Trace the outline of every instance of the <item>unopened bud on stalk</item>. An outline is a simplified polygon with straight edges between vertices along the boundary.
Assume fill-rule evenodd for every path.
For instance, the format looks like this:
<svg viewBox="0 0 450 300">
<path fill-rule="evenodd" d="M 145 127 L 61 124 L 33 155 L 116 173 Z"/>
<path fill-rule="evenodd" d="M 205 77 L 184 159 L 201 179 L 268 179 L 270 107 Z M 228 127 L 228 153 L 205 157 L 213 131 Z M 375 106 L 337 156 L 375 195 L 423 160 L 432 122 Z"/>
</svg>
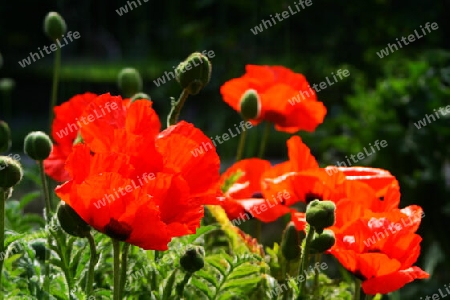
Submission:
<svg viewBox="0 0 450 300">
<path fill-rule="evenodd" d="M 333 231 L 329 230 L 324 230 L 323 233 L 317 236 L 311 241 L 310 246 L 310 254 L 315 254 L 322 253 L 330 249 L 335 243 L 335 236 Z"/>
<path fill-rule="evenodd" d="M 23 171 L 21 165 L 15 160 L 10 157 L 4 156 L 0 156 L 0 189 L 6 190 L 14 186 L 19 183 L 23 176 Z"/>
<path fill-rule="evenodd" d="M 122 93 L 122 96 L 128 98 L 136 94 L 141 92 L 143 84 L 143 82 L 140 74 L 136 69 L 132 68 L 126 68 L 122 69 L 118 76 L 118 85 Z"/>
<path fill-rule="evenodd" d="M 322 233 L 325 228 L 332 226 L 335 222 L 335 211 L 336 207 L 333 201 L 324 201 L 314 200 L 308 204 L 306 211 L 306 219 L 307 223 L 311 225 L 315 229 L 318 234 Z"/>
<path fill-rule="evenodd" d="M 180 264 L 183 269 L 187 272 L 189 273 L 193 273 L 203 268 L 204 266 L 204 261 L 205 253 L 203 247 L 199 246 L 190 246 L 192 247 L 188 247 L 183 255 L 180 259 Z"/>
<path fill-rule="evenodd" d="M 182 88 L 187 90 L 189 94 L 194 95 L 198 94 L 210 81 L 212 71 L 212 67 L 208 57 L 198 52 L 190 54 L 187 59 L 180 63 L 176 69 L 175 68 L 176 80 L 178 81 Z"/>
<path fill-rule="evenodd" d="M 24 145 L 24 151 L 28 156 L 34 160 L 38 161 L 42 161 L 48 158 L 52 150 L 53 146 L 52 142 L 49 136 L 45 133 L 41 131 L 30 132 L 25 138 Z"/>
<path fill-rule="evenodd" d="M 53 40 L 59 39 L 62 35 L 66 33 L 67 29 L 66 23 L 65 21 L 61 16 L 61 15 L 56 12 L 49 12 L 46 16 L 44 22 L 44 30 L 45 34 Z"/>
<path fill-rule="evenodd" d="M 295 260 L 299 258 L 301 254 L 301 242 L 299 233 L 296 228 L 294 222 L 290 222 L 285 229 L 282 236 L 281 247 L 282 253 L 285 258 L 289 261 L 291 260 Z"/>
<path fill-rule="evenodd" d="M 90 226 L 68 205 L 63 202 L 61 202 L 56 214 L 62 229 L 67 233 L 73 236 L 83 238 L 87 237 L 90 233 Z"/>
<path fill-rule="evenodd" d="M 11 146 L 11 132 L 9 127 L 7 123 L 3 121 L 0 121 L 0 153 L 5 152 L 9 150 Z"/>
<path fill-rule="evenodd" d="M 242 116 L 245 120 L 249 120 L 256 119 L 260 116 L 261 106 L 261 102 L 259 96 L 255 90 L 251 89 L 248 89 L 242 96 L 240 102 L 240 112 Z"/>
<path fill-rule="evenodd" d="M 143 99 L 147 100 L 151 100 L 150 96 L 144 93 L 138 93 L 134 95 L 131 99 L 131 103 L 136 101 L 139 100 Z"/>
</svg>

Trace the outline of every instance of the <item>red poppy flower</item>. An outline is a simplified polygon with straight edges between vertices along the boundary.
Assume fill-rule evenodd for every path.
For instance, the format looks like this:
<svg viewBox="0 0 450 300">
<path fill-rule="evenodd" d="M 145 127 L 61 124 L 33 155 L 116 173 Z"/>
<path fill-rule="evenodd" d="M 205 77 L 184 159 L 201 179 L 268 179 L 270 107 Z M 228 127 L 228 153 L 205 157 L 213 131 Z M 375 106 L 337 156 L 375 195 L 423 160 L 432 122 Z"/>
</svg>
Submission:
<svg viewBox="0 0 450 300">
<path fill-rule="evenodd" d="M 80 127 L 82 127 L 87 120 L 82 120 L 80 117 L 83 111 L 98 95 L 91 93 L 85 93 L 73 97 L 66 102 L 58 106 L 54 107 L 54 111 L 55 117 L 52 126 L 52 136 L 54 143 L 53 149 L 48 159 L 44 160 L 44 167 L 46 174 L 55 180 L 61 182 L 66 181 L 70 179 L 69 175 L 64 168 L 65 161 L 71 152 L 73 144 L 78 134 Z"/>
<path fill-rule="evenodd" d="M 337 169 L 345 175 L 348 180 L 353 180 L 363 182 L 369 185 L 376 192 L 378 197 L 383 197 L 385 194 L 388 187 L 393 183 L 398 184 L 396 178 L 388 171 L 383 169 L 366 167 L 361 167 L 358 166 L 354 167 L 338 167 Z"/>
<path fill-rule="evenodd" d="M 240 113 L 240 100 L 247 90 L 254 90 L 259 96 L 261 110 L 256 118 L 250 121 L 255 125 L 264 120 L 275 124 L 276 130 L 292 133 L 302 130 L 313 132 L 318 125 L 322 123 L 326 114 L 326 109 L 322 102 L 318 102 L 315 91 L 311 89 L 305 77 L 301 74 L 296 73 L 282 66 L 268 66 L 246 65 L 246 73 L 242 77 L 233 79 L 225 83 L 220 90 L 224 100 L 227 104 Z"/>
<path fill-rule="evenodd" d="M 261 177 L 264 171 L 270 168 L 270 162 L 256 158 L 242 160 L 234 164 L 223 173 L 219 182 L 221 187 L 227 186 L 230 179 L 237 174 L 238 179 L 224 191 L 225 198 L 221 203 L 230 220 L 236 220 L 240 224 L 240 219 L 245 221 L 250 218 L 249 214 L 253 217 L 264 222 L 272 222 L 291 211 L 287 206 L 283 205 L 286 194 L 280 192 L 269 197 L 263 198 L 261 191 Z"/>
<path fill-rule="evenodd" d="M 371 295 L 388 293 L 397 290 L 413 280 L 428 278 L 429 274 L 412 265 L 415 263 L 420 253 L 420 247 L 421 237 L 414 233 L 421 219 L 412 219 L 401 211 L 397 210 L 389 213 L 377 214 L 370 214 L 356 220 L 342 231 L 335 233 L 336 239 L 335 245 L 331 248 L 330 253 L 334 255 L 345 268 L 363 280 L 362 287 L 365 293 Z M 421 209 L 417 207 L 411 207 L 407 210 L 416 211 L 412 215 L 416 216 L 421 215 Z M 406 218 L 410 220 L 405 223 Z"/>
<path fill-rule="evenodd" d="M 97 230 L 117 239 L 136 245 L 146 250 L 167 250 L 167 243 L 174 237 L 195 233 L 203 216 L 203 204 L 217 204 L 217 185 L 220 163 L 218 155 L 213 149 L 198 156 L 191 155 L 191 151 L 211 141 L 198 129 L 186 122 L 181 122 L 159 133 L 161 124 L 149 100 L 139 100 L 128 105 L 120 98 L 105 94 L 96 98 L 81 115 L 87 117 L 103 110 L 105 115 L 94 120 L 80 129 L 84 142 L 74 146 L 66 164 L 71 180 L 57 187 L 56 194 L 76 211 L 82 219 Z M 117 105 L 118 109 L 107 109 Z"/>
</svg>

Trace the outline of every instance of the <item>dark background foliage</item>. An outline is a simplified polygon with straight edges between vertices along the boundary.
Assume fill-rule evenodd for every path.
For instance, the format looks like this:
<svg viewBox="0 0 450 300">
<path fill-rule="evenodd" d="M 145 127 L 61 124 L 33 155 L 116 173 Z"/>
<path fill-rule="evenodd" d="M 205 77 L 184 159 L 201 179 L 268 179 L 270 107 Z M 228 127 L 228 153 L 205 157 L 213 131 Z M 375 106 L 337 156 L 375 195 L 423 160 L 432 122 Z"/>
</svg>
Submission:
<svg viewBox="0 0 450 300">
<path fill-rule="evenodd" d="M 402 298 L 430 294 L 450 281 L 450 242 L 448 238 L 450 166 L 449 162 L 450 120 L 444 116 L 418 130 L 414 123 L 450 103 L 450 30 L 449 21 L 450 1 L 413 1 L 359 0 L 339 1 L 312 0 L 313 5 L 256 35 L 249 30 L 273 14 L 286 10 L 294 1 L 243 1 L 239 0 L 147 1 L 120 17 L 116 11 L 128 3 L 122 0 L 106 0 L 34 1 L 3 1 L 0 5 L 0 51 L 4 60 L 0 78 L 12 78 L 16 84 L 10 91 L 3 80 L 1 87 L 0 118 L 8 120 L 14 133 L 13 153 L 21 152 L 24 134 L 32 130 L 46 130 L 50 95 L 53 53 L 23 68 L 17 63 L 39 48 L 52 43 L 42 31 L 43 18 L 48 11 L 58 11 L 65 19 L 69 30 L 79 32 L 81 37 L 62 49 L 61 83 L 57 103 L 62 103 L 75 94 L 87 92 L 119 94 L 115 78 L 122 67 L 136 67 L 144 78 L 144 91 L 152 97 L 155 109 L 164 117 L 169 111 L 169 97 L 180 94 L 180 88 L 174 79 L 159 87 L 153 82 L 194 51 L 214 50 L 212 80 L 205 90 L 188 100 L 181 117 L 193 122 L 210 136 L 220 135 L 240 121 L 240 117 L 221 100 L 219 88 L 226 80 L 243 75 L 245 64 L 283 65 L 305 75 L 310 83 L 320 83 L 338 69 L 349 69 L 350 76 L 317 94 L 328 110 L 324 123 L 313 133 L 299 133 L 323 166 L 342 161 L 346 155 L 356 154 L 376 140 L 386 140 L 389 146 L 357 164 L 386 168 L 400 180 L 402 195 L 401 205 L 419 204 L 426 212 L 419 232 L 423 236 L 422 251 L 418 264 L 432 274 L 432 280 L 421 282 L 403 290 Z M 382 59 L 376 53 L 397 39 L 411 34 L 427 22 L 437 22 L 439 28 Z M 266 155 L 274 160 L 286 159 L 285 134 L 272 131 Z M 218 146 L 217 150 L 225 163 L 234 159 L 238 138 Z M 251 129 L 246 157 L 254 156 L 262 133 L 259 127 Z M 278 233 L 266 238 L 268 242 L 278 240 Z"/>
</svg>

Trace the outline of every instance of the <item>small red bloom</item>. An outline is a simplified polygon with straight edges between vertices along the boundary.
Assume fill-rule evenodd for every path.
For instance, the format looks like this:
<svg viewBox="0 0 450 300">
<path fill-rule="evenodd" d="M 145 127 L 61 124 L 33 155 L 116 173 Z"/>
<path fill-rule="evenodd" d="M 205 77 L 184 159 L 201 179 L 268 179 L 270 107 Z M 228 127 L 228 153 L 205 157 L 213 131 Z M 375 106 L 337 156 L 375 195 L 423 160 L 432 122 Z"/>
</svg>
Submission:
<svg viewBox="0 0 450 300">
<path fill-rule="evenodd" d="M 57 187 L 56 194 L 76 211 L 82 219 L 97 230 L 117 239 L 136 245 L 146 250 L 167 250 L 167 244 L 174 237 L 195 233 L 203 216 L 203 204 L 217 204 L 217 185 L 220 163 L 217 153 L 211 150 L 198 157 L 191 156 L 191 151 L 210 141 L 201 131 L 189 123 L 181 122 L 159 133 L 161 124 L 149 101 L 141 100 L 128 104 L 120 98 L 105 94 L 96 98 L 81 115 L 86 117 L 104 108 L 117 106 L 117 109 L 111 110 L 101 118 L 96 119 L 81 128 L 81 132 L 84 142 L 74 146 L 66 164 L 71 180 Z"/>
<path fill-rule="evenodd" d="M 242 77 L 233 79 L 225 83 L 221 88 L 221 93 L 225 102 L 240 113 L 240 100 L 247 90 L 255 90 L 259 97 L 261 110 L 258 117 L 250 122 L 255 125 L 264 120 L 275 124 L 276 130 L 292 133 L 302 130 L 313 132 L 318 125 L 322 123 L 326 114 L 326 109 L 322 102 L 318 102 L 315 91 L 311 89 L 305 77 L 301 74 L 296 73 L 282 66 L 268 66 L 246 65 L 246 72 Z"/>
</svg>

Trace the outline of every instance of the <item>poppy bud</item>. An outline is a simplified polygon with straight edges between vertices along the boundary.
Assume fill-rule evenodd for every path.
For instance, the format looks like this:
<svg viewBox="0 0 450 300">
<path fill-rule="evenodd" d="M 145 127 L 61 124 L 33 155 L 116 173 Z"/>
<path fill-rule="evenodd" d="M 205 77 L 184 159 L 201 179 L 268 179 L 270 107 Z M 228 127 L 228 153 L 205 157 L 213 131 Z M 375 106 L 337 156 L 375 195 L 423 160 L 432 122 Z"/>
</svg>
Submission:
<svg viewBox="0 0 450 300">
<path fill-rule="evenodd" d="M 136 94 L 137 93 L 141 92 L 143 84 L 143 82 L 140 74 L 136 69 L 132 68 L 126 68 L 122 69 L 118 76 L 118 85 L 124 97 L 128 98 Z"/>
<path fill-rule="evenodd" d="M 48 158 L 52 150 L 53 146 L 52 142 L 48 135 L 41 131 L 34 131 L 36 132 L 31 132 L 25 137 L 24 144 L 24 151 L 28 156 L 34 160 L 38 161 L 42 161 Z"/>
<path fill-rule="evenodd" d="M 13 79 L 9 78 L 3 78 L 1 79 L 0 80 L 0 91 L 5 92 L 10 92 L 15 86 L 15 81 Z"/>
<path fill-rule="evenodd" d="M 7 123 L 3 121 L 0 121 L 0 153 L 5 152 L 9 150 L 11 146 L 11 134 L 10 129 Z"/>
<path fill-rule="evenodd" d="M 204 261 L 205 253 L 203 247 L 197 246 L 190 246 L 192 247 L 188 247 L 183 255 L 180 259 L 180 264 L 183 269 L 187 272 L 189 273 L 193 273 L 203 268 L 204 266 Z"/>
<path fill-rule="evenodd" d="M 150 96 L 144 93 L 138 93 L 134 95 L 131 99 L 131 103 L 142 99 L 151 100 Z"/>
<path fill-rule="evenodd" d="M 250 89 L 245 92 L 241 98 L 240 103 L 240 112 L 243 117 L 245 120 L 256 119 L 260 116 L 261 106 L 261 102 L 259 96 L 255 90 L 251 89 Z"/>
<path fill-rule="evenodd" d="M 299 233 L 296 229 L 294 222 L 289 222 L 282 235 L 281 248 L 283 256 L 289 261 L 291 260 L 295 260 L 299 258 L 301 254 L 301 242 Z"/>
<path fill-rule="evenodd" d="M 35 253 L 37 259 L 42 262 L 45 261 L 45 256 L 46 248 L 45 243 L 40 241 L 37 241 L 33 243 L 32 242 L 31 247 L 34 249 Z"/>
<path fill-rule="evenodd" d="M 334 225 L 335 221 L 335 213 L 336 205 L 331 201 L 324 201 L 314 200 L 308 204 L 306 211 L 306 220 L 319 234 L 323 232 L 323 229 Z"/>
<path fill-rule="evenodd" d="M 194 52 L 185 61 L 181 62 L 175 70 L 176 79 L 180 84 L 182 88 L 187 90 L 189 94 L 194 95 L 198 94 L 202 88 L 206 86 L 209 82 L 211 77 L 212 67 L 210 62 L 208 58 L 204 55 L 198 52 Z"/>
<path fill-rule="evenodd" d="M 58 208 L 57 213 L 57 217 L 62 229 L 67 233 L 73 236 L 83 238 L 87 237 L 90 233 L 90 226 L 68 205 L 62 202 Z"/>
<path fill-rule="evenodd" d="M 5 190 L 10 188 L 14 186 L 19 183 L 23 176 L 23 172 L 22 168 L 18 162 L 10 157 L 4 156 L 0 156 L 0 188 Z"/>
<path fill-rule="evenodd" d="M 335 236 L 333 231 L 329 230 L 324 230 L 323 233 L 317 236 L 311 241 L 310 246 L 310 254 L 316 254 L 325 252 L 325 251 L 330 249 L 335 243 Z"/>
<path fill-rule="evenodd" d="M 67 28 L 65 20 L 61 17 L 61 15 L 56 12 L 49 12 L 46 16 L 44 22 L 44 30 L 45 34 L 51 38 L 53 40 L 55 40 L 59 38 L 64 34 L 66 33 Z"/>
</svg>

